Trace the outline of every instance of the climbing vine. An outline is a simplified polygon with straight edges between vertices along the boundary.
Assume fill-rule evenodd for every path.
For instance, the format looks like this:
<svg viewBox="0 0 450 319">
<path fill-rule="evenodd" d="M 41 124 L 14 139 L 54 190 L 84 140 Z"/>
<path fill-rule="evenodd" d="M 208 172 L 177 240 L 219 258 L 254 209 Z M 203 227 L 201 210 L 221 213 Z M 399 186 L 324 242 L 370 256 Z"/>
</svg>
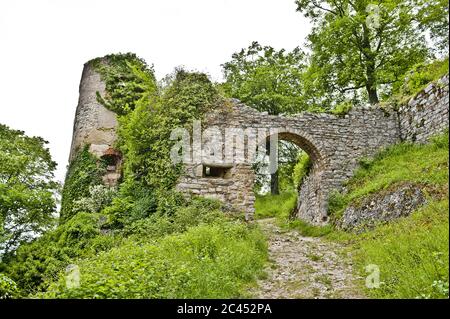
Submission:
<svg viewBox="0 0 450 319">
<path fill-rule="evenodd" d="M 104 97 L 97 91 L 97 100 L 108 109 L 120 115 L 126 114 L 135 109 L 136 106 L 139 101 L 147 99 L 149 94 L 153 94 L 157 92 L 157 87 L 155 78 L 153 68 L 148 66 L 145 61 L 139 58 L 135 54 L 129 53 L 124 54 L 114 54 L 108 55 L 102 58 L 97 58 L 89 62 L 100 75 L 102 80 L 105 84 L 106 93 Z"/>
<path fill-rule="evenodd" d="M 71 162 L 67 173 L 65 183 L 62 192 L 62 199 L 60 215 L 60 222 L 65 222 L 73 216 L 75 210 L 73 210 L 75 201 L 89 195 L 89 190 L 91 186 L 102 184 L 102 177 L 105 171 L 105 163 L 97 158 L 89 152 L 89 145 L 86 145 L 75 157 Z"/>
<path fill-rule="evenodd" d="M 183 197 L 175 191 L 174 187 L 182 169 L 181 165 L 173 165 L 170 158 L 170 151 L 174 142 L 169 139 L 173 128 L 184 127 L 190 130 L 193 119 L 201 119 L 204 113 L 218 105 L 221 101 L 218 91 L 205 74 L 187 71 L 179 69 L 166 78 L 165 86 L 158 86 L 154 74 L 154 69 L 132 53 L 111 55 L 91 61 L 94 68 L 99 73 L 106 86 L 105 95 L 97 94 L 98 102 L 119 115 L 118 141 L 116 146 L 124 154 L 123 179 L 119 196 L 108 210 L 123 219 L 124 215 L 136 211 L 135 206 L 139 207 L 140 216 L 144 218 L 153 212 L 166 213 L 172 212 L 184 202 Z"/>
<path fill-rule="evenodd" d="M 154 209 L 162 213 L 169 213 L 182 203 L 182 197 L 173 190 L 182 168 L 182 165 L 173 165 L 169 155 L 174 142 L 170 140 L 170 134 L 175 127 L 184 127 L 190 130 L 193 119 L 200 119 L 206 111 L 214 107 L 220 100 L 218 93 L 205 74 L 191 73 L 178 69 L 168 85 L 161 90 L 159 96 L 153 96 L 146 104 L 144 99 L 137 103 L 136 109 L 120 119 L 119 135 L 121 151 L 125 154 L 125 182 L 121 192 L 131 196 L 137 194 L 146 193 L 145 197 L 153 196 Z"/>
<path fill-rule="evenodd" d="M 179 127 L 191 129 L 193 119 L 199 119 L 222 101 L 215 87 L 204 74 L 179 70 L 175 71 L 164 86 L 158 88 L 151 69 L 135 67 L 133 55 L 122 55 L 92 62 L 106 78 L 106 95 L 101 100 L 104 105 L 118 114 L 118 139 L 115 146 L 123 155 L 123 177 L 118 192 L 97 202 L 94 193 L 111 193 L 100 187 L 105 170 L 105 163 L 90 153 L 88 144 L 79 151 L 69 167 L 63 192 L 60 226 L 28 245 L 23 245 L 8 263 L 6 275 L 16 282 L 21 291 L 26 295 L 43 296 L 64 296 L 54 279 L 58 273 L 64 277 L 67 264 L 80 264 L 86 259 L 86 265 L 94 265 L 93 270 L 81 267 L 83 274 L 82 287 L 77 292 L 77 297 L 90 297 L 91 281 L 95 291 L 105 290 L 105 297 L 114 297 L 101 278 L 106 273 L 110 284 L 125 287 L 116 297 L 132 297 L 153 296 L 239 296 L 240 283 L 251 281 L 261 271 L 265 256 L 265 248 L 262 238 L 256 229 L 250 230 L 243 224 L 229 221 L 220 210 L 221 205 L 210 201 L 194 199 L 188 203 L 174 188 L 182 167 L 171 162 L 170 152 L 174 142 L 169 139 L 172 129 Z M 146 254 L 148 260 L 139 259 L 139 268 L 146 273 L 172 279 L 158 282 L 158 293 L 154 295 L 147 284 L 153 286 L 153 281 L 144 279 L 127 265 L 133 265 L 137 257 L 133 255 L 151 242 L 155 244 L 148 249 L 160 252 L 155 256 Z M 124 284 L 123 274 L 132 277 L 130 282 L 142 282 L 143 286 L 137 288 L 135 295 Z M 109 251 L 112 259 L 116 260 L 112 275 L 103 270 L 112 268 L 109 259 L 94 259 L 102 251 Z M 186 256 L 179 258 L 180 248 L 173 246 L 181 239 L 181 244 L 192 257 Z M 220 278 L 208 284 L 206 291 L 198 282 L 211 277 Z M 204 251 L 212 251 L 212 257 L 202 255 Z M 186 290 L 186 279 L 193 287 Z M 204 243 L 212 243 L 210 248 L 204 248 Z M 178 270 L 181 264 L 188 272 Z M 127 78 L 121 74 L 134 74 Z M 191 232 L 194 226 L 199 229 Z M 144 85 L 145 81 L 154 81 Z M 245 269 L 248 274 L 243 277 Z"/>
</svg>

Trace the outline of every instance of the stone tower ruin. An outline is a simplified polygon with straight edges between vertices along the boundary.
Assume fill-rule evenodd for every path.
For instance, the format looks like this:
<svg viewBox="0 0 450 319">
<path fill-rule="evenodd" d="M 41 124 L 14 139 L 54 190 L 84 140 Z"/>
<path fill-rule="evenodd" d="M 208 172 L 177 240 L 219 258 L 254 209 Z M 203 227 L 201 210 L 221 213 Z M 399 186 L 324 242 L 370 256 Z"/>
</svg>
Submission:
<svg viewBox="0 0 450 319">
<path fill-rule="evenodd" d="M 105 93 L 105 84 L 102 80 L 100 74 L 96 72 L 91 62 L 87 62 L 84 66 L 79 88 L 79 98 L 74 121 L 72 141 L 69 158 L 69 163 L 73 160 L 75 156 L 85 145 L 89 145 L 89 151 L 94 155 L 100 159 L 105 159 L 107 163 L 107 171 L 103 178 L 105 184 L 111 186 L 116 185 L 120 177 L 121 155 L 114 147 L 117 136 L 116 131 L 118 126 L 117 115 L 113 112 L 109 110 L 97 101 L 97 92 L 104 97 Z"/>
</svg>

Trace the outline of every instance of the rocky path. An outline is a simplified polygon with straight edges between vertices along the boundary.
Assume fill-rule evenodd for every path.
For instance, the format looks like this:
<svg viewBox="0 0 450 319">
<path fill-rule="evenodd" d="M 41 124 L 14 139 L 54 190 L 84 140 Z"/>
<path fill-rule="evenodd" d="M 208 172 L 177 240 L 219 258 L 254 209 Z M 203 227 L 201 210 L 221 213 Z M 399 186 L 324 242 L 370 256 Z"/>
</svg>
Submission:
<svg viewBox="0 0 450 319">
<path fill-rule="evenodd" d="M 250 292 L 255 298 L 285 298 L 289 299 L 298 298 L 364 298 L 363 294 L 356 287 L 355 278 L 349 256 L 345 253 L 343 247 L 335 243 L 329 242 L 319 238 L 309 237 L 304 237 L 294 230 L 282 231 L 276 224 L 275 219 L 265 219 L 258 221 L 268 237 L 269 243 L 269 254 L 270 264 L 267 270 L 267 278 L 258 281 L 258 286 Z"/>
</svg>

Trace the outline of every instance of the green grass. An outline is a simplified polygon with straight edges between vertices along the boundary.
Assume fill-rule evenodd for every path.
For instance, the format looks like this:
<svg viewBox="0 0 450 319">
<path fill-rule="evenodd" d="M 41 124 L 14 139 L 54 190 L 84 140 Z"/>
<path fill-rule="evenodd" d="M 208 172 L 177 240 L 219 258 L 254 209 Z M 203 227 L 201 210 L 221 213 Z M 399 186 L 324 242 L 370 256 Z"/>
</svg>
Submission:
<svg viewBox="0 0 450 319">
<path fill-rule="evenodd" d="M 449 268 L 449 237 L 448 200 L 433 201 L 409 217 L 381 226 L 357 239 L 355 259 L 358 269 L 363 276 L 367 276 L 364 269 L 368 265 L 373 264 L 379 267 L 381 284 L 379 288 L 366 289 L 369 296 L 376 298 L 448 298 Z"/>
<path fill-rule="evenodd" d="M 404 101 L 406 96 L 406 98 L 410 98 L 418 93 L 427 87 L 431 82 L 435 82 L 441 78 L 449 72 L 449 61 L 448 57 L 441 60 L 435 60 L 430 63 L 421 63 L 415 66 L 405 80 L 399 87 L 394 86 L 394 98 L 402 97 Z"/>
<path fill-rule="evenodd" d="M 320 237 L 325 236 L 331 233 L 333 229 L 332 225 L 318 226 L 312 225 L 308 223 L 298 219 L 294 220 L 280 221 L 280 226 L 284 229 L 294 229 L 298 231 L 301 235 L 311 237 Z"/>
<path fill-rule="evenodd" d="M 315 226 L 301 220 L 295 219 L 296 220 L 291 219 L 291 213 L 297 205 L 297 195 L 294 191 L 281 193 L 280 195 L 273 195 L 269 194 L 256 196 L 255 209 L 255 219 L 272 218 L 276 218 L 279 225 L 282 229 L 295 229 L 304 236 L 319 237 L 329 234 L 333 229 L 331 225 L 321 226 Z"/>
<path fill-rule="evenodd" d="M 285 219 L 289 218 L 290 214 L 296 206 L 297 194 L 293 191 L 287 191 L 277 195 L 273 195 L 269 194 L 265 195 L 256 195 L 255 208 L 255 218 L 258 219 L 276 217 L 280 219 Z"/>
</svg>

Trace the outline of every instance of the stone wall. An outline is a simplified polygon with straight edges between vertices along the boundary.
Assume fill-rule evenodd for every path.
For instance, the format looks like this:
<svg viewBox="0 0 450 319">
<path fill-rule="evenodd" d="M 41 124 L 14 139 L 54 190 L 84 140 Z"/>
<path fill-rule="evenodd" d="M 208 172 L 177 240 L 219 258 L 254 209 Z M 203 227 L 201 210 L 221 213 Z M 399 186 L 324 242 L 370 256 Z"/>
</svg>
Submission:
<svg viewBox="0 0 450 319">
<path fill-rule="evenodd" d="M 401 132 L 401 136 L 402 140 L 421 143 L 427 142 L 430 137 L 443 131 L 448 128 L 449 104 L 449 78 L 448 74 L 435 83 L 431 83 L 423 90 L 419 93 L 406 104 L 399 108 L 399 117 Z"/>
<path fill-rule="evenodd" d="M 431 84 L 397 111 L 391 110 L 384 110 L 376 106 L 357 107 L 344 116 L 324 114 L 303 113 L 291 116 L 273 116 L 259 112 L 242 104 L 236 100 L 232 100 L 232 105 L 216 110 L 207 116 L 204 129 L 214 127 L 219 128 L 223 135 L 226 127 L 240 128 L 248 132 L 254 130 L 266 130 L 268 135 L 277 132 L 279 138 L 293 142 L 309 154 L 313 162 L 313 168 L 300 187 L 297 211 L 297 217 L 315 224 L 327 223 L 327 201 L 331 190 L 340 190 L 344 181 L 352 176 L 360 159 L 372 156 L 384 147 L 403 141 L 426 142 L 432 136 L 448 129 L 448 74 L 436 83 Z M 185 174 L 180 180 L 178 189 L 187 193 L 197 194 L 221 199 L 232 208 L 246 212 L 250 219 L 254 211 L 253 204 L 255 198 L 253 192 L 254 176 L 250 165 L 243 165 L 238 169 L 231 163 L 227 163 L 230 167 L 230 174 L 225 178 L 205 177 L 202 173 L 202 163 L 197 163 L 197 174 L 192 167 L 187 167 L 192 174 Z M 224 138 L 225 143 L 232 143 Z M 261 139 L 258 143 L 264 143 Z"/>
<path fill-rule="evenodd" d="M 201 169 L 203 165 L 184 165 L 184 173 L 181 177 L 177 186 L 177 189 L 185 193 L 219 200 L 225 203 L 225 207 L 232 211 L 237 211 L 244 212 L 248 220 L 253 219 L 255 196 L 253 191 L 254 177 L 254 172 L 251 165 L 240 164 L 230 167 L 227 178 L 204 177 Z"/>
</svg>

